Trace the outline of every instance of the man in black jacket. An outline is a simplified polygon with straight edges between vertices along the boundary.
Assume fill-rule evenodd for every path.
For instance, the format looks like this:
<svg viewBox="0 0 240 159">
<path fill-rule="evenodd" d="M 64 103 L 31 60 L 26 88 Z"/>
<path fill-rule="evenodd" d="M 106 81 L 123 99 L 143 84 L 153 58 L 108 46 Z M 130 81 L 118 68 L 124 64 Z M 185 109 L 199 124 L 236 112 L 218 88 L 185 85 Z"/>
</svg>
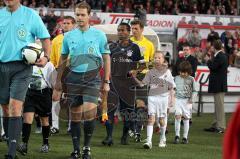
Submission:
<svg viewBox="0 0 240 159">
<path fill-rule="evenodd" d="M 216 40 L 213 44 L 215 49 L 215 53 L 212 57 L 211 59 L 207 56 L 205 60 L 207 61 L 207 64 L 210 71 L 209 80 L 209 84 L 208 91 L 209 93 L 213 93 L 214 97 L 214 106 L 215 110 L 214 117 L 214 122 L 213 122 L 211 127 L 203 130 L 211 132 L 223 133 L 225 128 L 226 128 L 225 116 L 224 107 L 224 93 L 227 92 L 227 74 L 228 62 L 226 54 L 222 51 L 222 43 L 220 40 Z"/>
<path fill-rule="evenodd" d="M 212 43 L 216 40 L 220 39 L 218 32 L 214 31 L 214 27 L 210 27 L 210 32 L 207 37 L 207 42 L 211 44 L 212 45 L 214 44 Z"/>
<path fill-rule="evenodd" d="M 183 49 L 183 53 L 184 53 L 183 57 L 179 57 L 176 62 L 175 66 L 173 68 L 172 72 L 173 76 L 175 76 L 179 75 L 179 66 L 181 62 L 186 61 L 190 62 L 190 63 L 192 67 L 192 72 L 191 76 L 194 77 L 195 77 L 195 73 L 197 69 L 198 61 L 195 57 L 191 55 L 191 52 L 189 44 L 185 43 L 187 44 L 184 44 Z"/>
</svg>

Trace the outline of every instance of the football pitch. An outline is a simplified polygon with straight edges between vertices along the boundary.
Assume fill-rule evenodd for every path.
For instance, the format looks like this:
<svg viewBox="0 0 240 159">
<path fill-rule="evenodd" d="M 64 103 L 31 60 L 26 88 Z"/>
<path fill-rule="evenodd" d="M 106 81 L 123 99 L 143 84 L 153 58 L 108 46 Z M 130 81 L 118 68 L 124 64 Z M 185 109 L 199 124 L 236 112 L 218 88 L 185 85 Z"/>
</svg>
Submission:
<svg viewBox="0 0 240 159">
<path fill-rule="evenodd" d="M 171 114 L 168 126 L 169 132 L 167 135 L 167 148 L 158 148 L 159 139 L 159 135 L 154 133 L 153 140 L 153 148 L 150 150 L 146 150 L 142 148 L 142 143 L 135 143 L 133 139 L 129 139 L 129 145 L 120 145 L 120 139 L 122 132 L 122 122 L 120 122 L 116 125 L 115 125 L 113 134 L 114 138 L 114 145 L 110 147 L 101 145 L 101 141 L 105 138 L 105 127 L 98 122 L 97 122 L 95 131 L 93 136 L 91 149 L 92 159 L 222 159 L 222 146 L 223 134 L 204 132 L 203 128 L 209 127 L 212 120 L 212 114 L 204 114 L 200 117 L 197 117 L 195 113 L 193 116 L 193 123 L 190 128 L 189 135 L 189 144 L 184 145 L 180 144 L 177 145 L 173 144 L 174 136 L 174 132 L 173 117 Z M 21 156 L 18 152 L 18 158 L 23 159 L 67 159 L 72 151 L 71 137 L 66 132 L 66 123 L 61 121 L 61 127 L 60 134 L 50 137 L 50 152 L 46 154 L 43 154 L 39 152 L 40 147 L 42 143 L 42 138 L 41 134 L 34 134 L 35 123 L 32 128 L 32 132 L 28 148 L 28 152 L 27 156 Z M 6 152 L 6 146 L 5 142 L 0 142 L 0 159 L 1 159 Z M 142 133 L 143 138 L 147 137 L 146 136 L 146 128 Z M 231 115 L 232 114 L 227 114 L 227 120 Z M 182 129 L 183 125 L 181 128 L 181 136 L 182 134 Z M 83 141 L 81 139 L 81 144 Z M 82 135 L 83 137 L 83 130 Z"/>
</svg>

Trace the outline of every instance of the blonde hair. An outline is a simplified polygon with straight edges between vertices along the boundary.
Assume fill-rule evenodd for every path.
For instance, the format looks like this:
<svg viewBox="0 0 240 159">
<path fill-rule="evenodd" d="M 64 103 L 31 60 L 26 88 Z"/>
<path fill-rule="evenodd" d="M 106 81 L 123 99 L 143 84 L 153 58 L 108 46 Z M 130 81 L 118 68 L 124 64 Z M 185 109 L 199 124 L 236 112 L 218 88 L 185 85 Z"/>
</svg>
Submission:
<svg viewBox="0 0 240 159">
<path fill-rule="evenodd" d="M 161 54 L 164 59 L 164 63 L 166 61 L 164 53 L 160 51 L 155 51 L 154 55 L 155 57 L 155 54 Z"/>
<path fill-rule="evenodd" d="M 155 57 L 155 54 L 161 54 L 164 59 L 164 64 L 167 64 L 168 66 L 168 61 L 167 61 L 163 52 L 159 51 L 155 51 L 154 55 Z"/>
<path fill-rule="evenodd" d="M 159 51 L 155 51 L 154 55 L 157 54 L 162 54 L 164 58 L 165 54 L 164 56 L 163 52 Z"/>
</svg>

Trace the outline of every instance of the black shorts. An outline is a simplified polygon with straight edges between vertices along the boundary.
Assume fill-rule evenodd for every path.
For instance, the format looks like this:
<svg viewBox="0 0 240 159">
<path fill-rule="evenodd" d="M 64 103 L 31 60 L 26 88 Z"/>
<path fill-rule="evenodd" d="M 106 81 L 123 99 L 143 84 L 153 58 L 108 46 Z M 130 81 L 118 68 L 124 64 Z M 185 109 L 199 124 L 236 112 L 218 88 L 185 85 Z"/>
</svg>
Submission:
<svg viewBox="0 0 240 159">
<path fill-rule="evenodd" d="M 26 64 L 22 61 L 12 61 L 14 62 L 10 62 L 4 63 L 0 62 L 0 104 L 8 104 L 9 102 L 9 98 L 15 99 L 17 100 L 24 101 L 25 97 L 32 74 L 32 66 Z"/>
<path fill-rule="evenodd" d="M 71 107 L 77 107 L 81 105 L 85 102 L 93 103 L 97 105 L 98 103 L 99 94 L 100 90 L 100 86 L 101 82 L 99 74 L 99 69 L 95 69 L 97 70 L 94 70 L 84 73 L 69 72 L 67 76 L 64 81 L 64 83 L 66 88 L 65 92 L 69 101 L 68 102 Z"/>
<path fill-rule="evenodd" d="M 26 98 L 24 104 L 24 108 L 23 112 L 25 113 L 29 112 L 33 112 L 37 114 L 41 117 L 47 117 L 51 114 L 52 106 L 52 89 L 48 88 L 40 90 L 36 90 L 28 89 L 26 96 Z"/>
</svg>

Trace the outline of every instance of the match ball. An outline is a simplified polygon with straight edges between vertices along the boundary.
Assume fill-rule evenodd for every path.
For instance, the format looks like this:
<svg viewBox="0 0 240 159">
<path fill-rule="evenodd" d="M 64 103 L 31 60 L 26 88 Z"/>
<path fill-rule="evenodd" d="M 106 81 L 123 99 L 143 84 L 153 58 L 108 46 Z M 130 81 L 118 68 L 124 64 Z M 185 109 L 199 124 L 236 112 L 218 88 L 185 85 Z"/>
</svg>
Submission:
<svg viewBox="0 0 240 159">
<path fill-rule="evenodd" d="M 44 53 L 42 48 L 39 44 L 35 43 L 29 43 L 27 46 L 22 49 L 22 56 L 25 63 L 30 64 L 35 64 L 38 59 L 44 56 Z"/>
</svg>

